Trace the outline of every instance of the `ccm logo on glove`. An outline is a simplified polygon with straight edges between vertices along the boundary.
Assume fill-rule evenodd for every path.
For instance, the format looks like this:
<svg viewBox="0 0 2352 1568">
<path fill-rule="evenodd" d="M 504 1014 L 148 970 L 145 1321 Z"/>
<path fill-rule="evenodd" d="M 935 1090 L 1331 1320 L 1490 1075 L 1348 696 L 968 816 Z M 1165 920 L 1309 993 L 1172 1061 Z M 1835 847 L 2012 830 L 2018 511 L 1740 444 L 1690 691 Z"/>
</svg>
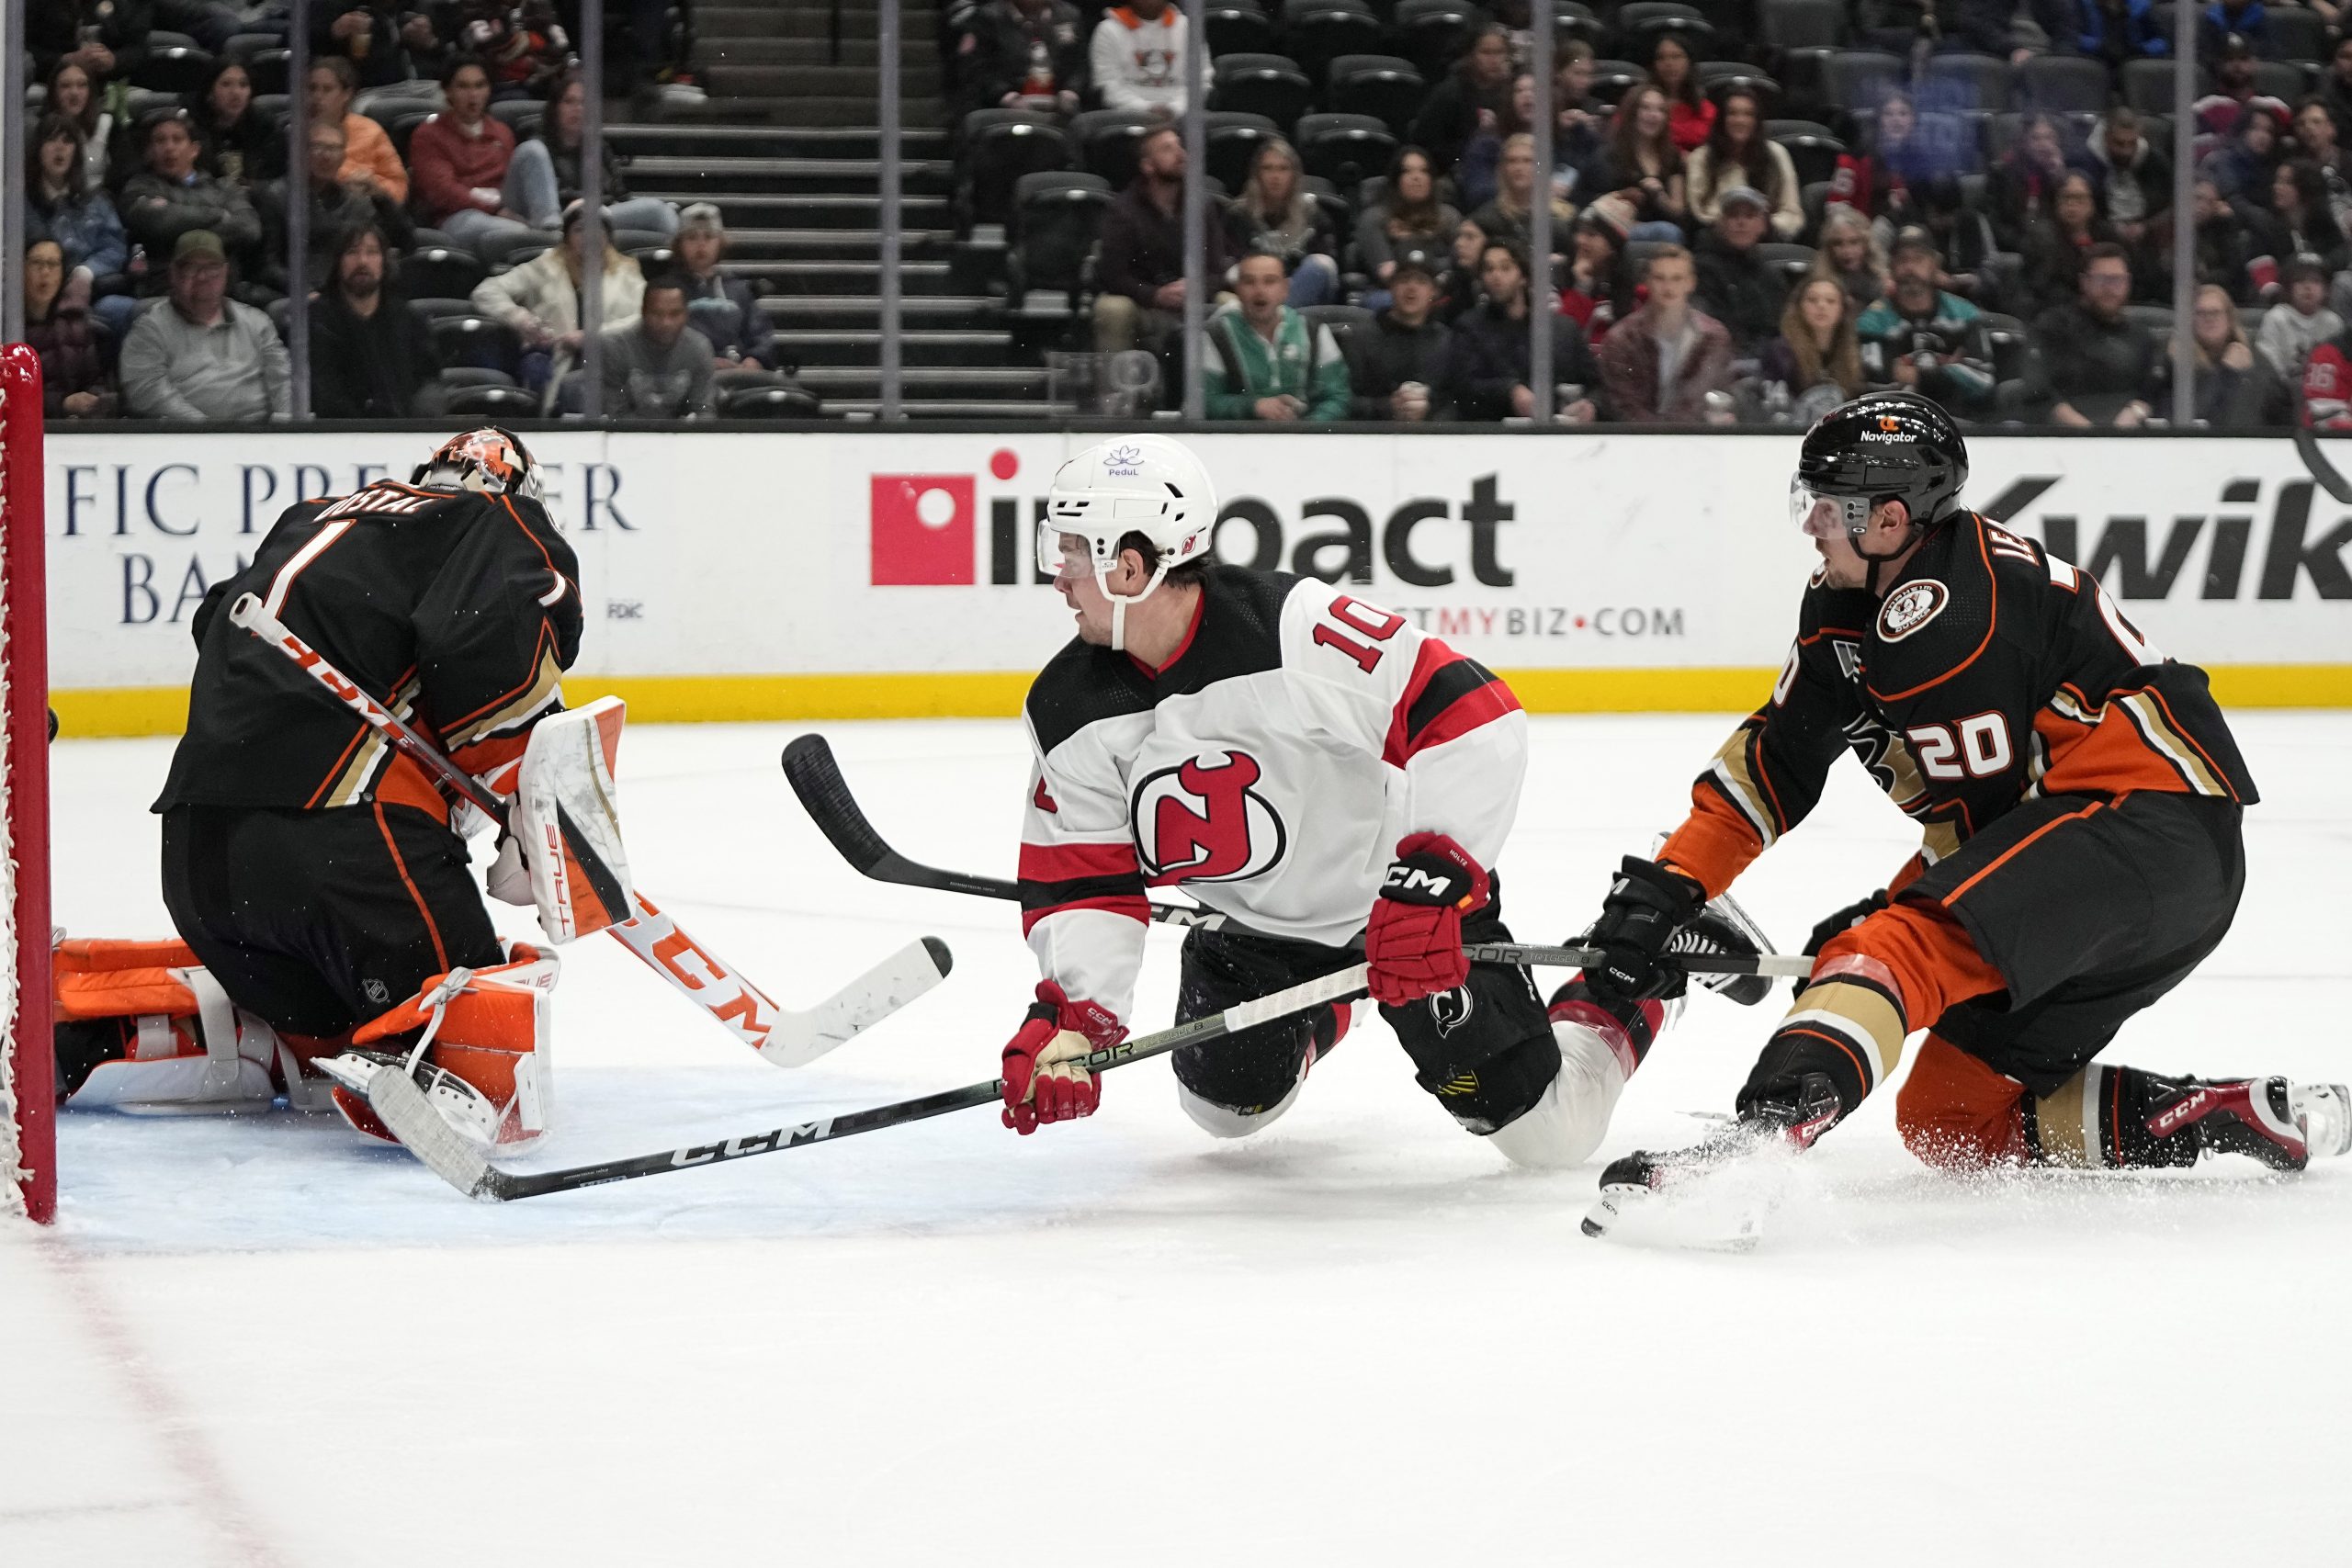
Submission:
<svg viewBox="0 0 2352 1568">
<path fill-rule="evenodd" d="M 1423 831 L 1401 840 L 1367 922 L 1365 944 L 1371 993 L 1383 1005 L 1398 1006 L 1460 986 L 1468 978 L 1468 963 L 1462 950 L 1461 924 L 1464 914 L 1485 907 L 1491 898 L 1488 874 L 1465 850 L 1445 834 Z"/>
</svg>

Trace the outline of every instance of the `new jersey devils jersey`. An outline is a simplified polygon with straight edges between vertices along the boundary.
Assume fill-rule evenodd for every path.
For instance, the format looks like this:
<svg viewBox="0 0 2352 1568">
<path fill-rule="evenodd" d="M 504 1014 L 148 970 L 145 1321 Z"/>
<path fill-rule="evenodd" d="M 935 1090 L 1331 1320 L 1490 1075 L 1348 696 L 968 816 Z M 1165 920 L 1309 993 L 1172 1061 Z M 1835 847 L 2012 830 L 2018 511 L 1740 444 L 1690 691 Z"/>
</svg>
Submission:
<svg viewBox="0 0 2352 1568">
<path fill-rule="evenodd" d="M 1025 934 L 1046 978 L 1126 1018 L 1143 950 L 1148 886 L 1173 886 L 1255 929 L 1290 939 L 1341 946 L 1362 931 L 1399 840 L 1419 829 L 1448 833 L 1483 864 L 1492 865 L 1514 818 L 1526 758 L 1525 718 L 1510 689 L 1488 671 L 1391 614 L 1312 579 L 1218 567 L 1208 573 L 1193 628 L 1170 661 L 1154 671 L 1127 654 L 1074 640 L 1038 676 L 1024 706 L 1035 758 L 1019 868 Z"/>
<path fill-rule="evenodd" d="M 2171 661 L 2137 631 L 2091 575 L 1973 513 L 1932 533 L 1883 599 L 1814 581 L 1804 600 L 1799 634 L 1770 701 L 1736 730 L 1693 787 L 1693 811 L 1660 854 L 1718 893 L 1762 850 L 1808 815 L 1838 753 L 1850 749 L 1897 806 L 1923 827 L 1922 863 L 1931 864 L 2022 801 L 2060 793 L 2111 798 L 2133 791 L 2174 791 L 2253 803 L 2258 796 L 2200 668 Z"/>
<path fill-rule="evenodd" d="M 424 490 L 384 479 L 344 497 L 301 502 L 282 515 L 246 570 L 209 591 L 193 623 L 199 658 L 191 688 L 187 726 L 156 809 L 180 805 L 326 808 L 383 800 L 447 813 L 428 776 L 277 651 L 231 623 L 224 611 L 244 592 L 262 596 L 270 611 L 357 683 L 413 723 L 467 771 L 483 776 L 518 759 L 535 720 L 561 707 L 560 673 L 576 659 L 582 625 L 575 556 L 537 502 L 476 492 Z"/>
</svg>

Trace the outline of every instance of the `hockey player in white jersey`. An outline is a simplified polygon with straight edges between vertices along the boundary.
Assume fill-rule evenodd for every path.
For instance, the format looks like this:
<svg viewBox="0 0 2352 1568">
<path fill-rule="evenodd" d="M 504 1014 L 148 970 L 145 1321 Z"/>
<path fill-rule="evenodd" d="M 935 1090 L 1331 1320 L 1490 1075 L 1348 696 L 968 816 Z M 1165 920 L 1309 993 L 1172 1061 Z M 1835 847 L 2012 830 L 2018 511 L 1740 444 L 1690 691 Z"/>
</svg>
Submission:
<svg viewBox="0 0 2352 1568">
<path fill-rule="evenodd" d="M 1575 982 L 1546 1010 L 1525 969 L 1465 964 L 1464 942 L 1508 941 L 1493 865 L 1514 820 L 1527 758 L 1526 717 L 1505 682 L 1400 617 L 1319 581 L 1217 565 L 1209 558 L 1217 503 L 1200 462 L 1176 441 L 1144 435 L 1108 441 L 1072 458 L 1057 476 L 1038 541 L 1079 630 L 1032 685 L 1024 713 L 1035 757 L 1019 864 L 1024 932 L 1043 971 L 1035 1006 L 1002 1054 L 1006 1123 L 1022 1133 L 1094 1111 L 1100 1086 L 1077 1059 L 1126 1034 L 1153 886 L 1175 886 L 1248 929 L 1246 934 L 1194 929 L 1184 942 L 1178 1013 L 1186 1021 L 1364 960 L 1374 998 L 1414 1063 L 1418 1081 L 1463 1126 L 1524 1165 L 1578 1165 L 1596 1148 L 1616 1100 L 1663 1020 L 1656 999 L 1605 1011 Z M 1242 1137 L 1280 1117 L 1350 1022 L 1344 1007 L 1269 1023 L 1173 1054 L 1182 1104 L 1213 1135 Z"/>
</svg>

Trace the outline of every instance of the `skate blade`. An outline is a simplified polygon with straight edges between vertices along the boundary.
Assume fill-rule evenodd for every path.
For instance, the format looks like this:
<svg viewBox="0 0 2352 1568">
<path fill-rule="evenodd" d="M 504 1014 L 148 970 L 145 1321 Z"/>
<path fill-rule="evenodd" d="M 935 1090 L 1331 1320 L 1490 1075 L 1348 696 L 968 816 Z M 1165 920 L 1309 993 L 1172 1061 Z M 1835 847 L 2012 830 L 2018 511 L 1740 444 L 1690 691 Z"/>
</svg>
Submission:
<svg viewBox="0 0 2352 1568">
<path fill-rule="evenodd" d="M 1761 1244 L 1770 1213 L 1778 1207 L 1788 1176 L 1785 1156 L 1770 1150 L 1705 1174 L 1686 1177 L 1662 1191 L 1636 1185 L 1604 1186 L 1581 1224 L 1583 1235 L 1625 1245 L 1668 1250 L 1747 1253 Z"/>
</svg>

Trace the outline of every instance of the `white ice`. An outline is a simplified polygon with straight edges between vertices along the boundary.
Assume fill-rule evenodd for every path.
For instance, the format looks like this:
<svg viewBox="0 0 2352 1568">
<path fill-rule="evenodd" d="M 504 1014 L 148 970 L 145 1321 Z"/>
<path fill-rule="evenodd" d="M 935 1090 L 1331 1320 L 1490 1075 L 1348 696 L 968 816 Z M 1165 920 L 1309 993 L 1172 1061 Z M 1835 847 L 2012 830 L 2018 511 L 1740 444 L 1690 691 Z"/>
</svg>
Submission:
<svg viewBox="0 0 2352 1568">
<path fill-rule="evenodd" d="M 815 1563 L 2199 1563 L 2351 1561 L 2346 1327 L 2352 1283 L 2352 1169 L 2278 1182 L 2226 1164 L 2168 1179 L 1939 1179 L 1900 1149 L 1884 1092 L 1809 1156 L 1761 1249 L 1747 1257 L 1635 1250 L 1577 1235 L 1596 1171 L 1531 1176 L 1453 1128 L 1375 1021 L 1343 1044 L 1278 1126 L 1241 1145 L 1211 1143 L 1181 1113 L 1163 1062 L 1114 1074 L 1094 1120 L 1019 1140 L 982 1111 L 734 1165 L 497 1207 L 469 1205 L 404 1156 L 318 1119 L 62 1119 L 63 1213 L 52 1235 L 0 1222 L 0 1564 L 295 1565 Z M 606 942 L 571 948 L 558 1000 L 561 1165 L 719 1136 L 988 1078 L 1033 977 L 1009 908 L 861 882 L 805 822 L 775 768 L 786 727 L 701 727 L 633 732 L 622 769 L 631 856 L 642 885 L 788 1003 L 801 1005 L 916 933 L 944 936 L 958 964 L 942 989 L 813 1068 L 786 1074 L 749 1057 Z M 2235 932 L 2194 979 L 2126 1031 L 2109 1056 L 2156 1068 L 2344 1078 L 2352 716 L 2245 713 L 2234 721 L 2267 801 L 2249 815 L 2250 879 Z M 1555 940 L 1579 930 L 1616 859 L 1672 821 L 1727 718 L 1542 718 L 1525 807 L 1504 865 L 1516 930 Z M 834 725 L 844 769 L 884 831 L 921 860 L 1007 873 L 1025 764 L 1012 724 Z M 152 797 L 168 742 L 62 742 L 55 750 L 59 919 L 76 933 L 162 934 Z M 1849 763 L 1819 812 L 1743 884 L 1782 944 L 1893 871 L 1917 838 Z M 1604 1153 L 1693 1135 L 1689 1111 L 1725 1108 L 1774 1014 L 1701 997 L 1627 1092 Z M 1156 933 L 1141 1007 L 1154 1028 L 1172 1005 L 1175 936 Z"/>
</svg>

